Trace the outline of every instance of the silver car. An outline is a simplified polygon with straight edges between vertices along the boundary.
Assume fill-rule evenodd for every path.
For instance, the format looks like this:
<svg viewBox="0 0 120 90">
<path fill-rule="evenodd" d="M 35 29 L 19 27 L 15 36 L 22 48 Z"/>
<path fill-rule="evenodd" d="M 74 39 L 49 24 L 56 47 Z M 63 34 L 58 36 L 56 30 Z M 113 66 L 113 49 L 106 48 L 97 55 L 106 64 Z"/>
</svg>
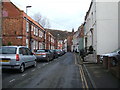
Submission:
<svg viewBox="0 0 120 90">
<path fill-rule="evenodd" d="M 33 54 L 27 47 L 23 46 L 3 46 L 1 47 L 0 48 L 0 62 L 2 66 L 3 69 L 17 69 L 21 72 L 24 72 L 25 68 L 31 66 L 36 66 L 36 58 L 34 54 L 33 56 Z"/>
<path fill-rule="evenodd" d="M 35 52 L 36 58 L 37 56 L 37 61 L 45 60 L 49 62 L 49 61 L 53 59 L 53 55 L 50 50 L 44 49 L 40 49 L 42 50 L 38 50 Z"/>
</svg>

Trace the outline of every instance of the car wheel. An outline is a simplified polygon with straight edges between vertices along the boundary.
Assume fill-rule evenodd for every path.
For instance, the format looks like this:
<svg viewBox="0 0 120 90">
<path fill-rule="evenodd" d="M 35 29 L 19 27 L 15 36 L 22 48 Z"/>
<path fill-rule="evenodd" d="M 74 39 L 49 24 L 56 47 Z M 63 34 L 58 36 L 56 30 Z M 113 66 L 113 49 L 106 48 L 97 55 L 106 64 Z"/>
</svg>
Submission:
<svg viewBox="0 0 120 90">
<path fill-rule="evenodd" d="M 37 62 L 35 61 L 34 60 L 34 65 L 32 66 L 36 67 L 37 66 Z"/>
<path fill-rule="evenodd" d="M 21 64 L 20 69 L 20 71 L 21 73 L 25 71 L 25 68 L 23 64 Z"/>
</svg>

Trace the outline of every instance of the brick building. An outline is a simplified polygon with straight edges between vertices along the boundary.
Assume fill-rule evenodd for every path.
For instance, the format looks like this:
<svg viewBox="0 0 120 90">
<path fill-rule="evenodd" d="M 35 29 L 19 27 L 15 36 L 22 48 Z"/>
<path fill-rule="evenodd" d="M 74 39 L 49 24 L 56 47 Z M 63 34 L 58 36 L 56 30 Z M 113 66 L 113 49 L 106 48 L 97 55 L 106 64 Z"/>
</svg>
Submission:
<svg viewBox="0 0 120 90">
<path fill-rule="evenodd" d="M 72 51 L 72 47 L 73 43 L 72 41 L 73 37 L 72 33 L 71 35 L 67 37 L 67 51 L 70 52 Z"/>
<path fill-rule="evenodd" d="M 56 42 L 55 38 L 50 32 L 46 31 L 45 40 L 45 48 L 48 49 L 56 49 Z"/>
<path fill-rule="evenodd" d="M 36 22 L 30 17 L 23 12 L 25 11 L 23 11 L 18 8 L 11 2 L 4 2 L 2 3 L 3 7 L 3 14 L 2 27 L 3 25 L 2 30 L 3 28 L 2 35 L 2 39 L 3 37 L 2 41 L 3 45 L 20 45 L 29 47 L 32 51 L 35 49 L 41 49 L 45 48 L 45 30 L 41 25 Z"/>
</svg>

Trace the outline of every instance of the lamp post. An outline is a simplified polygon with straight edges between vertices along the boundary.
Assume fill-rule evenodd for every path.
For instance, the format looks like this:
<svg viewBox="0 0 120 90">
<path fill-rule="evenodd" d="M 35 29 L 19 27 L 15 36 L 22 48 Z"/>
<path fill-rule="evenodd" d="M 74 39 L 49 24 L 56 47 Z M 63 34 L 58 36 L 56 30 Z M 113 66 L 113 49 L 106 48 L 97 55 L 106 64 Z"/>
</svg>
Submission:
<svg viewBox="0 0 120 90">
<path fill-rule="evenodd" d="M 33 7 L 31 6 L 26 6 L 26 15 L 27 13 L 27 9 Z"/>
</svg>

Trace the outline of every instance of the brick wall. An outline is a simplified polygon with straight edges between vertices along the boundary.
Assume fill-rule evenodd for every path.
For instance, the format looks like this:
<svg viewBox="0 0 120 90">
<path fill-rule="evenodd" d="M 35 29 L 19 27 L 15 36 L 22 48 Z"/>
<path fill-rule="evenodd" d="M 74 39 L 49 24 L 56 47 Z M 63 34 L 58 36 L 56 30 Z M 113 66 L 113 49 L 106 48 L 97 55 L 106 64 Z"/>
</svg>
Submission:
<svg viewBox="0 0 120 90">
<path fill-rule="evenodd" d="M 15 6 L 12 2 L 4 2 L 2 3 L 3 7 L 3 17 L 20 17 L 20 13 L 21 15 L 20 10 L 20 9 Z"/>
<path fill-rule="evenodd" d="M 18 18 L 3 18 L 3 32 L 2 30 L 3 38 L 3 45 L 8 45 L 8 43 L 11 43 L 13 45 L 24 45 L 22 43 L 22 39 L 24 39 L 20 37 L 23 37 L 22 30 L 22 19 Z"/>
</svg>

